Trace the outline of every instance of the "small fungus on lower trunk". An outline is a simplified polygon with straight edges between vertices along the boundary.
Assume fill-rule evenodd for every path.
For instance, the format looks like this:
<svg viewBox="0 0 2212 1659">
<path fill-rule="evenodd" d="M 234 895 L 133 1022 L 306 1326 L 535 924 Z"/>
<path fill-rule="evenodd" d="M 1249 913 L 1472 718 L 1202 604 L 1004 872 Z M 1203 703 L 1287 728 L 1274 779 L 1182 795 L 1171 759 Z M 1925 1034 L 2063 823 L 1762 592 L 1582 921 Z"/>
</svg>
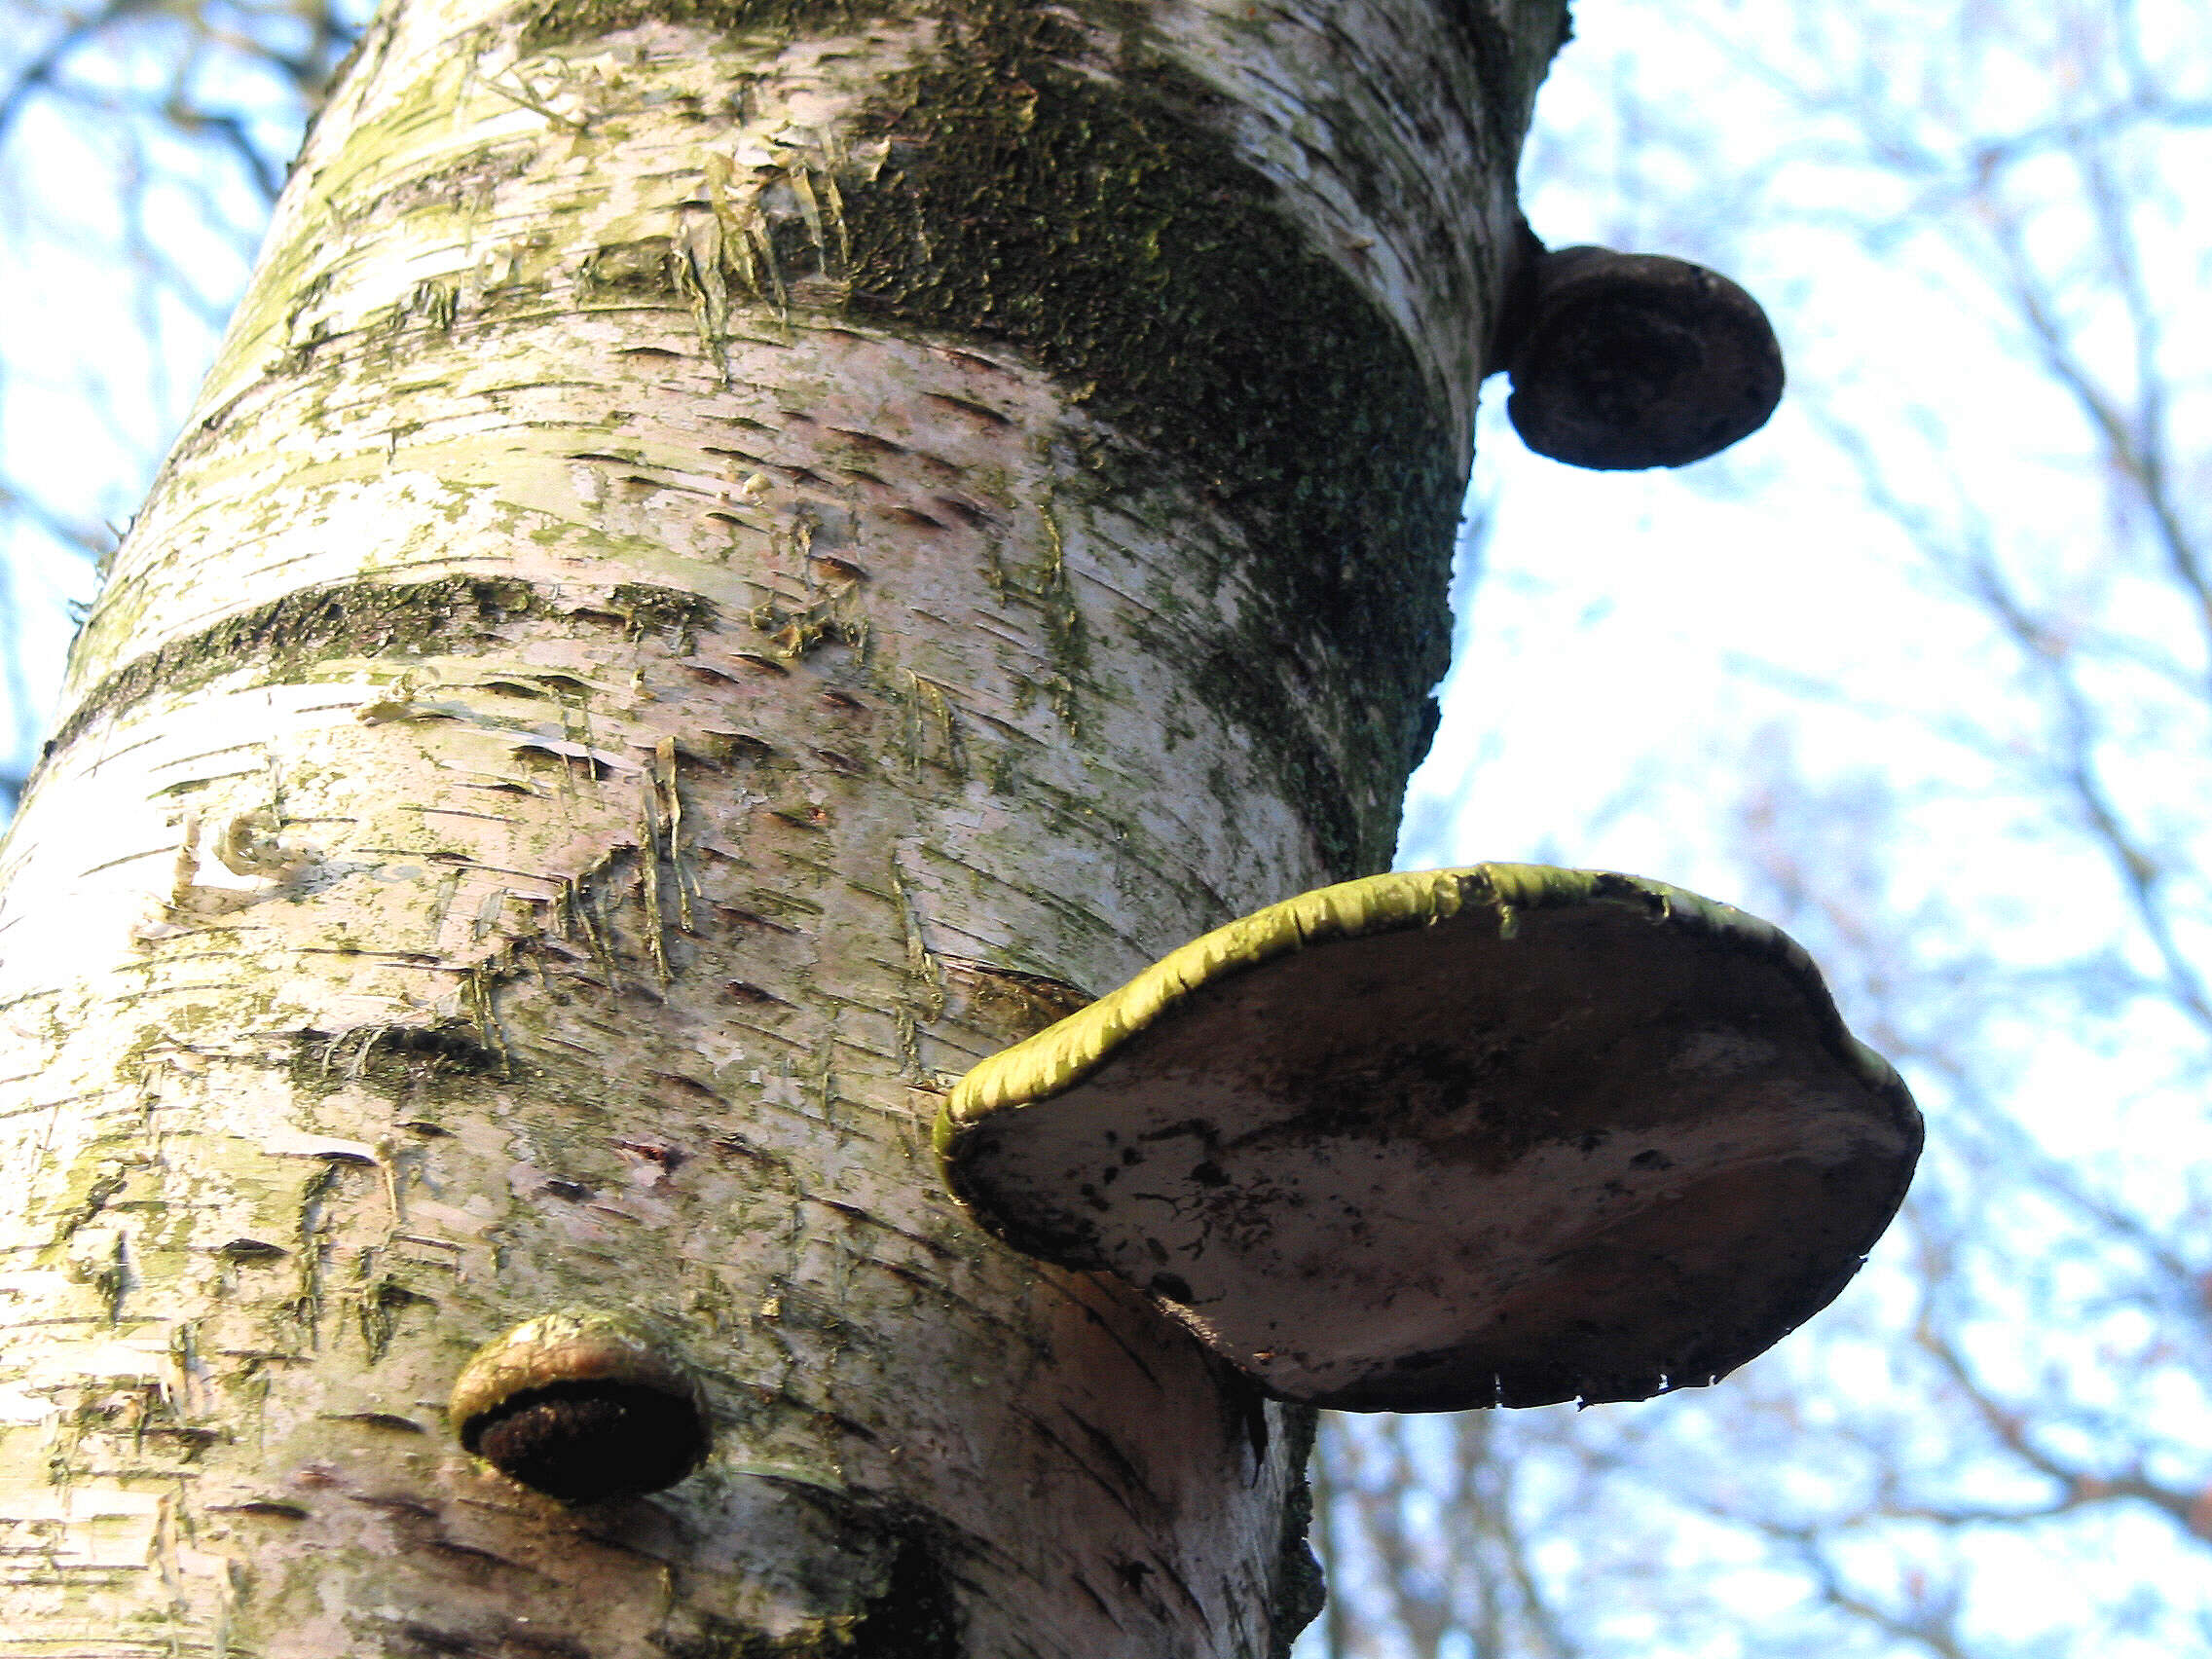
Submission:
<svg viewBox="0 0 2212 1659">
<path fill-rule="evenodd" d="M 1782 933 L 1746 913 L 1659 883 L 1605 872 L 1491 865 L 1345 882 L 1268 907 L 1180 948 L 1117 991 L 969 1072 L 946 1100 L 935 1135 L 946 1181 L 985 1228 L 1029 1255 L 1127 1278 L 1280 1398 L 1350 1410 L 1431 1410 L 1636 1399 L 1714 1380 L 1772 1345 L 1837 1295 L 1900 1203 L 1922 1138 L 1918 1111 L 1891 1067 L 1849 1036 L 1811 960 Z"/>
<path fill-rule="evenodd" d="M 705 1404 L 690 1372 L 649 1335 L 617 1313 L 569 1309 L 526 1321 L 480 1349 L 456 1381 L 448 1411 L 464 1448 L 520 1483 L 567 1502 L 582 1502 L 657 1491 L 682 1479 L 703 1459 L 709 1441 Z"/>
</svg>

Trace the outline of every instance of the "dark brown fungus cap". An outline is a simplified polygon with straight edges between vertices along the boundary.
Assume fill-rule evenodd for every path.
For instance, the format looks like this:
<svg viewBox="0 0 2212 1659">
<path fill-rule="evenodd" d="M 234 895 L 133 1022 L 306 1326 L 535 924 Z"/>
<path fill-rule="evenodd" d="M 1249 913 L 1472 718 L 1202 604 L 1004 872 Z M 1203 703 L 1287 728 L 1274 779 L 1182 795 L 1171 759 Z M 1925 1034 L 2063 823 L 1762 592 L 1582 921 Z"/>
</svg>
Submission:
<svg viewBox="0 0 2212 1659">
<path fill-rule="evenodd" d="M 948 1184 L 986 1228 L 1034 1257 L 1129 1279 L 1278 1397 L 1356 1411 L 1633 1400 L 1714 1380 L 1761 1351 L 1835 1298 L 1900 1203 L 1922 1139 L 1919 1116 L 1896 1073 L 1847 1033 L 1812 963 L 1785 935 L 1742 912 L 1661 884 L 1611 873 L 1495 865 L 1351 881 L 1272 906 L 1181 948 L 1118 991 L 972 1071 L 946 1100 L 936 1140 Z"/>
<path fill-rule="evenodd" d="M 1585 246 L 1536 254 L 1509 323 L 1502 365 L 1513 379 L 1507 413 L 1529 448 L 1563 462 L 1601 470 L 1678 466 L 1708 458 L 1762 426 L 1778 404 L 1785 384 L 1781 350 L 1763 310 L 1742 287 L 1708 269 L 1677 259 Z"/>
<path fill-rule="evenodd" d="M 526 1321 L 479 1350 L 456 1381 L 448 1411 L 464 1448 L 520 1483 L 565 1501 L 578 1502 L 647 1493 L 672 1485 L 696 1467 L 708 1449 L 707 1418 L 697 1385 L 684 1366 L 622 1314 L 569 1309 Z"/>
</svg>

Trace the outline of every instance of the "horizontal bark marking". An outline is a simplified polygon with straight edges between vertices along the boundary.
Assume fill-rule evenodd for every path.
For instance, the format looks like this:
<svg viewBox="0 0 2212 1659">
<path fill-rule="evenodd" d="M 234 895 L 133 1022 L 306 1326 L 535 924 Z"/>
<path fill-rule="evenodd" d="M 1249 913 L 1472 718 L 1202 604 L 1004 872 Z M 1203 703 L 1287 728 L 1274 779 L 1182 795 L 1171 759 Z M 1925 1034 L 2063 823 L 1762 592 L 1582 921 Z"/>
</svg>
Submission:
<svg viewBox="0 0 2212 1659">
<path fill-rule="evenodd" d="M 41 767 L 88 729 L 155 693 L 182 694 L 259 662 L 289 675 L 332 658 L 457 648 L 469 640 L 491 641 L 503 624 L 552 615 L 558 608 L 548 591 L 513 577 L 462 574 L 405 584 L 364 580 L 299 590 L 131 658 L 99 680 L 73 708 L 42 751 Z M 714 607 L 696 595 L 633 583 L 615 588 L 598 615 L 637 633 L 667 632 L 682 651 L 694 633 L 713 624 Z"/>
<path fill-rule="evenodd" d="M 537 0 L 518 10 L 522 22 L 520 45 L 525 52 L 539 51 L 656 21 L 737 33 L 771 34 L 790 38 L 805 30 L 848 27 L 890 9 L 877 0 Z"/>
</svg>

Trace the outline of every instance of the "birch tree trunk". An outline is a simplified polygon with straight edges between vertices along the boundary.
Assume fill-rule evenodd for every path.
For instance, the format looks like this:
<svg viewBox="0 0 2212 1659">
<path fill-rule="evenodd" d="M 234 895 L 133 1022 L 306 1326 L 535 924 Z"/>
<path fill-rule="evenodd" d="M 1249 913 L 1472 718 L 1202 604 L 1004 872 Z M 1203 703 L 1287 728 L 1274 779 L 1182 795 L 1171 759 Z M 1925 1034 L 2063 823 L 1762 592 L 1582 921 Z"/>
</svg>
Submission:
<svg viewBox="0 0 2212 1659">
<path fill-rule="evenodd" d="M 1040 1267 L 985 1239 L 938 1188 L 925 1133 L 945 1080 L 1235 912 L 1384 865 L 1446 650 L 1445 573 L 1530 97 L 1565 24 L 1560 0 L 396 0 L 369 32 L 295 170 L 251 295 L 77 646 L 63 720 L 5 855 L 0 1318 L 0 1656 L 453 1655 L 580 1658 L 1279 1655 L 1316 1604 L 1303 1533 L 1306 1427 L 1116 1283 Z M 698 1474 L 652 1497 L 564 1508 L 471 1461 L 442 1419 L 447 1389 L 474 1347 L 523 1318 L 569 1307 L 625 1309 L 662 1333 L 704 1379 L 716 1448 Z"/>
</svg>

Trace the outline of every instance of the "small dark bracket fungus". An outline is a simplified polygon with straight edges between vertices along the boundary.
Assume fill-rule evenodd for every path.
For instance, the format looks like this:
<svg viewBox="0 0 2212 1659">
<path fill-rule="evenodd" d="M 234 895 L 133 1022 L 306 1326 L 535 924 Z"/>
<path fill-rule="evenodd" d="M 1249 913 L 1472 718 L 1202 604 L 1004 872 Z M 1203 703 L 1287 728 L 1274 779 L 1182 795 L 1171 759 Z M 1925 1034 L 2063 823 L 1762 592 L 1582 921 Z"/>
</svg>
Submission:
<svg viewBox="0 0 2212 1659">
<path fill-rule="evenodd" d="M 1591 469 L 1634 469 L 1689 464 L 1728 447 L 1766 423 L 1785 387 L 1783 358 L 1771 325 L 1757 302 L 1738 284 L 1703 267 L 1665 256 L 1624 254 L 1593 245 L 1544 252 L 1531 237 L 1529 254 L 1500 324 L 1496 363 L 1513 380 L 1507 413 L 1527 446 L 1545 457 Z"/>
<path fill-rule="evenodd" d="M 448 1411 L 464 1449 L 518 1482 L 564 1501 L 579 1502 L 653 1492 L 675 1484 L 699 1464 L 708 1450 L 707 1413 L 697 1385 L 685 1366 L 621 1314 L 569 1309 L 524 1322 L 477 1351 L 455 1383 Z"/>
<path fill-rule="evenodd" d="M 947 1183 L 985 1227 L 1021 1251 L 1070 1268 L 1109 1270 L 1140 1287 L 1277 1397 L 1346 1410 L 1430 1410 L 1637 1399 L 1716 1379 L 1763 1350 L 1837 1296 L 1900 1203 L 1922 1139 L 1919 1115 L 1898 1075 L 1847 1033 L 1812 962 L 1781 932 L 1740 911 L 1655 882 L 1603 872 L 1489 864 L 1465 869 L 1378 876 L 1310 892 L 1199 938 L 1088 1008 L 976 1067 L 947 1097 L 935 1136 Z"/>
</svg>

